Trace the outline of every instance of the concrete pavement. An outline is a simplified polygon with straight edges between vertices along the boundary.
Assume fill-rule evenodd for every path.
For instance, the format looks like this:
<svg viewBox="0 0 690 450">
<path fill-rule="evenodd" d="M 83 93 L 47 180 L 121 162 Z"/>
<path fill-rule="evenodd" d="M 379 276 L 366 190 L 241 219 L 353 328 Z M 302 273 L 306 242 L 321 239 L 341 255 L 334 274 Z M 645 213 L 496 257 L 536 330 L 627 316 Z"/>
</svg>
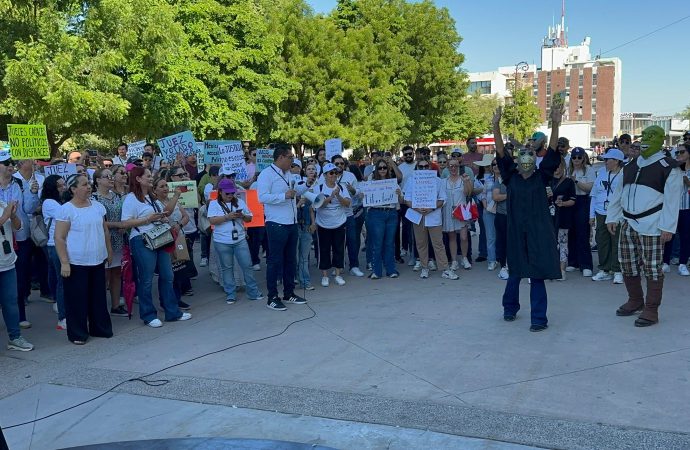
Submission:
<svg viewBox="0 0 690 450">
<path fill-rule="evenodd" d="M 514 323 L 502 322 L 500 300 L 504 284 L 481 262 L 456 281 L 442 280 L 438 271 L 425 281 L 404 265 L 400 279 L 369 280 L 347 277 L 347 286 L 320 288 L 307 294 L 316 317 L 293 325 L 281 336 L 217 353 L 167 370 L 149 379 L 169 381 L 158 387 L 136 382 L 125 383 L 99 401 L 80 407 L 106 411 L 109 419 L 81 424 L 104 439 L 121 440 L 111 429 L 133 428 L 126 416 L 146 404 L 155 405 L 162 416 L 155 427 L 135 427 L 126 440 L 167 436 L 214 436 L 237 431 L 203 426 L 183 414 L 166 417 L 171 410 L 218 407 L 217 415 L 242 412 L 269 426 L 241 428 L 250 432 L 242 437 L 279 438 L 289 427 L 281 422 L 283 414 L 305 416 L 314 420 L 305 433 L 288 434 L 294 440 L 341 448 L 382 448 L 386 438 L 349 440 L 363 433 L 354 429 L 376 424 L 401 428 L 375 430 L 376 436 L 419 436 L 419 430 L 439 441 L 400 440 L 396 448 L 467 448 L 468 442 L 451 440 L 462 436 L 486 439 L 475 444 L 503 446 L 511 443 L 554 448 L 690 448 L 690 385 L 690 331 L 685 313 L 689 280 L 672 273 L 667 278 L 659 325 L 645 329 L 633 328 L 633 318 L 615 317 L 615 308 L 625 301 L 625 287 L 586 279 L 574 272 L 566 282 L 548 282 L 550 328 L 543 333 L 529 333 L 528 284 L 522 286 L 523 307 Z M 31 353 L 0 352 L 0 423 L 5 427 L 51 411 L 35 407 L 39 402 L 58 407 L 101 392 L 119 383 L 204 354 L 281 332 L 290 322 L 313 315 L 307 306 L 289 305 L 288 312 L 269 311 L 263 302 L 240 301 L 228 307 L 220 290 L 204 274 L 195 283 L 196 296 L 190 299 L 195 317 L 190 322 L 165 324 L 162 329 L 150 329 L 137 320 L 113 318 L 116 336 L 111 340 L 93 339 L 84 347 L 69 345 L 64 334 L 54 330 L 55 317 L 47 303 L 31 303 L 28 312 L 35 326 L 24 334 L 38 347 Z M 5 431 L 10 443 L 27 449 L 90 443 L 73 439 L 83 433 L 65 433 L 73 420 L 68 412 L 50 427 L 40 423 Z M 26 446 L 27 428 L 38 445 Z M 317 433 L 322 427 L 342 440 Z M 180 423 L 185 424 L 186 434 L 173 432 Z"/>
</svg>

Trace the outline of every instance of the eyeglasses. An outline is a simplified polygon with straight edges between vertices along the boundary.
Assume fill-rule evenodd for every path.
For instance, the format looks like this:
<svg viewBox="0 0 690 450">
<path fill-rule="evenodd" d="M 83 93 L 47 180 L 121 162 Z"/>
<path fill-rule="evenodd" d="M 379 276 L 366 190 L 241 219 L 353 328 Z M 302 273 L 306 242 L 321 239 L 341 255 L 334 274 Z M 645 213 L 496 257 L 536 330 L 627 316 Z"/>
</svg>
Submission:
<svg viewBox="0 0 690 450">
<path fill-rule="evenodd" d="M 585 159 L 581 156 L 572 156 L 571 159 L 576 160 L 578 160 Z"/>
<path fill-rule="evenodd" d="M 306 161 L 309 163 L 314 163 L 315 161 L 315 159 L 311 158 L 310 158 Z"/>
<path fill-rule="evenodd" d="M 111 175 L 104 175 L 99 178 L 104 179 L 112 180 L 113 178 L 113 176 Z"/>
<path fill-rule="evenodd" d="M 180 172 L 182 173 L 177 173 L 172 175 L 172 176 L 181 177 L 190 175 L 186 172 Z"/>
</svg>

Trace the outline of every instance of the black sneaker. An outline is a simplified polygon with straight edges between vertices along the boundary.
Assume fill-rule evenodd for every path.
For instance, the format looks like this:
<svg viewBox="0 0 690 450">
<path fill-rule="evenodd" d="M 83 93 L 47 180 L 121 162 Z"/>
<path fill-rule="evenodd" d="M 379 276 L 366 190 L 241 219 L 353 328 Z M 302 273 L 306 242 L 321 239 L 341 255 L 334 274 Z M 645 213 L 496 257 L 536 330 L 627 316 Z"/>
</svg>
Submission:
<svg viewBox="0 0 690 450">
<path fill-rule="evenodd" d="M 194 296 L 194 292 L 193 289 L 190 289 L 186 291 L 181 295 L 188 296 Z"/>
<path fill-rule="evenodd" d="M 266 306 L 270 309 L 280 311 L 286 311 L 287 309 L 285 305 L 282 302 L 279 297 L 276 296 L 269 299 Z"/>
<path fill-rule="evenodd" d="M 545 330 L 549 327 L 546 325 L 531 325 L 530 327 L 530 331 L 533 332 L 540 332 Z"/>
<path fill-rule="evenodd" d="M 475 259 L 475 262 L 480 263 L 478 262 L 483 262 L 487 261 L 487 258 L 482 256 L 480 256 Z"/>
<path fill-rule="evenodd" d="M 179 302 L 178 300 L 178 305 L 179 309 L 186 311 L 190 310 L 191 308 L 192 307 L 188 304 L 180 300 Z"/>
<path fill-rule="evenodd" d="M 129 315 L 125 307 L 121 305 L 116 308 L 111 308 L 110 313 L 110 315 L 120 317 L 128 317 Z"/>
<path fill-rule="evenodd" d="M 293 294 L 288 297 L 284 298 L 284 302 L 296 304 L 306 304 L 307 300 L 301 297 L 294 294 Z"/>
<path fill-rule="evenodd" d="M 503 319 L 505 320 L 503 321 L 511 322 L 516 320 L 516 315 L 512 314 L 514 315 L 508 314 L 504 314 Z"/>
</svg>

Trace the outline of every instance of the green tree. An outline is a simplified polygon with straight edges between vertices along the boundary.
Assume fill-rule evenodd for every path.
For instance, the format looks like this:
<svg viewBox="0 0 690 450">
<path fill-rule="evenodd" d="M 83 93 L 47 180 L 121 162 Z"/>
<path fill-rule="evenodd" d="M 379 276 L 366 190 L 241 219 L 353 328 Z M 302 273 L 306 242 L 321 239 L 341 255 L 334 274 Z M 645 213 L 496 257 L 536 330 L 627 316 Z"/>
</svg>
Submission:
<svg viewBox="0 0 690 450">
<path fill-rule="evenodd" d="M 680 113 L 680 116 L 684 119 L 690 120 L 690 105 L 688 105 L 685 109 L 685 110 Z"/>
<path fill-rule="evenodd" d="M 528 136 L 532 134 L 538 125 L 542 122 L 540 109 L 536 104 L 535 99 L 532 95 L 531 88 L 524 88 L 516 91 L 512 101 L 504 106 L 502 120 L 501 128 L 509 133 L 517 141 L 524 142 Z"/>
<path fill-rule="evenodd" d="M 441 138 L 458 140 L 465 139 L 469 136 L 482 135 L 491 132 L 491 122 L 494 112 L 500 103 L 499 99 L 495 96 L 483 96 L 476 92 L 472 95 L 467 97 L 462 101 L 456 102 L 445 117 L 444 122 L 439 133 Z"/>
</svg>

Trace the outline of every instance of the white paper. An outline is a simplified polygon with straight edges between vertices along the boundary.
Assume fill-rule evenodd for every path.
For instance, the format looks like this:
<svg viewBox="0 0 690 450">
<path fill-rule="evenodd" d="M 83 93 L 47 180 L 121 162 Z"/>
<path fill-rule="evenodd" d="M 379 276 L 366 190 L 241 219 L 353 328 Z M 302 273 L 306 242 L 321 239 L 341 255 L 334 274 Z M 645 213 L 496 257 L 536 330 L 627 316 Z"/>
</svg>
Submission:
<svg viewBox="0 0 690 450">
<path fill-rule="evenodd" d="M 63 163 L 61 164 L 51 165 L 44 167 L 44 173 L 46 177 L 52 175 L 57 175 L 61 177 L 66 180 L 69 176 L 77 173 L 76 164 L 74 163 Z"/>
<path fill-rule="evenodd" d="M 232 141 L 228 144 L 218 146 L 221 163 L 225 172 L 236 173 L 236 180 L 246 180 L 248 177 L 244 155 L 244 150 L 241 141 Z"/>
<path fill-rule="evenodd" d="M 334 138 L 325 141 L 325 147 L 326 159 L 330 162 L 333 156 L 342 155 L 342 139 L 338 138 Z"/>
<path fill-rule="evenodd" d="M 436 208 L 438 195 L 437 193 L 438 185 L 436 171 L 430 170 L 416 170 L 413 172 L 412 199 L 412 208 L 423 208 L 434 209 Z"/>
<path fill-rule="evenodd" d="M 388 205 L 392 203 L 398 203 L 398 196 L 396 192 L 399 188 L 396 179 L 386 179 L 382 180 L 376 180 L 363 183 L 360 183 L 359 188 L 364 195 L 363 200 L 363 206 L 366 207 Z"/>
</svg>

